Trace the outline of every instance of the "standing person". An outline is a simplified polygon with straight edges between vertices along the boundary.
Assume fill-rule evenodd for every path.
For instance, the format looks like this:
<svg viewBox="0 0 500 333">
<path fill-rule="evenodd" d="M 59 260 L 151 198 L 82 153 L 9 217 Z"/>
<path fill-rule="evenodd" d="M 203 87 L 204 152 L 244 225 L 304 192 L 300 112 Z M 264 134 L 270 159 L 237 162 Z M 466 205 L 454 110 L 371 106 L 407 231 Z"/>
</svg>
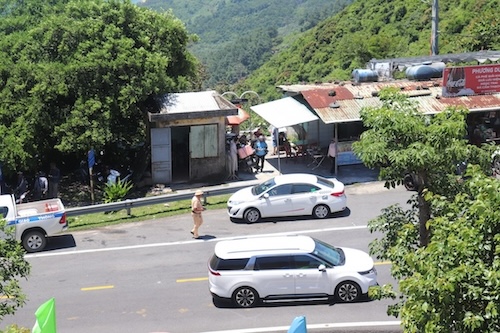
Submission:
<svg viewBox="0 0 500 333">
<path fill-rule="evenodd" d="M 39 171 L 36 175 L 33 186 L 33 200 L 37 201 L 38 200 L 44 199 L 47 193 L 48 189 L 48 181 L 46 177 L 44 172 Z"/>
<path fill-rule="evenodd" d="M 337 143 L 335 138 L 332 138 L 332 139 L 329 145 L 328 151 L 328 155 L 330 158 L 332 162 L 330 170 L 330 174 L 335 174 L 336 159 L 337 151 Z"/>
<path fill-rule="evenodd" d="M 238 176 L 238 154 L 237 147 L 238 137 L 236 136 L 231 140 L 230 145 L 229 153 L 230 155 L 230 178 L 233 179 L 238 179 L 237 174 Z"/>
<path fill-rule="evenodd" d="M 276 155 L 277 154 L 278 144 L 279 129 L 271 125 L 270 130 L 272 136 L 272 140 L 273 150 L 272 155 Z"/>
<path fill-rule="evenodd" d="M 191 228 L 191 233 L 195 239 L 199 239 L 199 235 L 198 231 L 200 226 L 202 225 L 203 221 L 202 213 L 205 209 L 202 205 L 201 198 L 204 193 L 202 190 L 197 190 L 194 195 L 191 202 L 191 207 L 193 220 L 194 224 L 192 230 Z"/>
<path fill-rule="evenodd" d="M 260 128 L 255 128 L 253 131 L 253 138 L 251 140 L 251 147 L 255 149 L 255 145 L 258 141 L 258 139 L 262 134 Z"/>
<path fill-rule="evenodd" d="M 50 170 L 48 175 L 48 179 L 49 183 L 48 190 L 49 198 L 57 198 L 58 196 L 58 188 L 61 176 L 60 171 L 57 167 L 55 163 L 56 162 L 51 162 L 50 165 Z"/>
<path fill-rule="evenodd" d="M 260 168 L 261 173 L 263 171 L 264 161 L 268 151 L 268 146 L 263 135 L 260 135 L 255 145 L 256 155 L 258 159 L 257 160 L 257 164 L 256 171 L 258 172 Z"/>
<path fill-rule="evenodd" d="M 24 196 L 27 192 L 27 182 L 23 174 L 24 173 L 20 171 L 16 174 L 18 174 L 18 177 L 16 187 L 14 191 L 14 195 L 16 199 L 19 199 L 20 204 L 24 198 L 23 195 L 24 193 Z"/>
<path fill-rule="evenodd" d="M 89 169 L 87 163 L 88 162 L 84 159 L 83 158 L 80 162 L 78 171 L 82 184 L 87 184 L 89 181 Z"/>
<path fill-rule="evenodd" d="M 238 141 L 240 146 L 246 146 L 248 144 L 248 140 L 246 135 L 242 135 L 239 139 Z"/>
</svg>

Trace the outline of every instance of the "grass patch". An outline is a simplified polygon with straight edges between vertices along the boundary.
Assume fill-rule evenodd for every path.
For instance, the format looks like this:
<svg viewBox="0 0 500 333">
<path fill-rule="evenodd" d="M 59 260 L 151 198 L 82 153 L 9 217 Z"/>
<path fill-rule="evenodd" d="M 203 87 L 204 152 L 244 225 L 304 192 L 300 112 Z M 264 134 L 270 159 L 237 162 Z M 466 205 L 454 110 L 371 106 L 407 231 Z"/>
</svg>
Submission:
<svg viewBox="0 0 500 333">
<path fill-rule="evenodd" d="M 149 220 L 171 216 L 186 214 L 191 212 L 191 200 L 181 200 L 183 201 L 169 202 L 168 205 L 163 204 L 159 204 L 147 206 L 135 207 L 131 209 L 131 215 L 127 215 L 126 209 L 114 212 L 104 213 L 87 214 L 68 218 L 69 228 L 74 231 L 81 230 L 86 230 L 98 227 Z M 231 195 L 223 195 L 219 196 L 211 196 L 206 199 L 206 203 L 204 206 L 208 209 L 223 209 L 227 208 L 227 201 Z"/>
</svg>

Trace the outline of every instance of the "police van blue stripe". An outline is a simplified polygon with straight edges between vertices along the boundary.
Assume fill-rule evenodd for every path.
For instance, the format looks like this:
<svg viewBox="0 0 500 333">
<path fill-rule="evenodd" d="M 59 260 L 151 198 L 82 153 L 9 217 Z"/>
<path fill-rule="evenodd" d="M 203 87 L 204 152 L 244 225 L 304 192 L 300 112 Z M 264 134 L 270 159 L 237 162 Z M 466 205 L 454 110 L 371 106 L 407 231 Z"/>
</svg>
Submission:
<svg viewBox="0 0 500 333">
<path fill-rule="evenodd" d="M 16 220 L 10 221 L 6 224 L 9 225 L 13 225 L 23 223 L 29 223 L 55 218 L 60 218 L 62 217 L 64 213 L 62 212 L 58 212 L 54 213 L 51 213 L 26 217 L 17 218 Z"/>
</svg>

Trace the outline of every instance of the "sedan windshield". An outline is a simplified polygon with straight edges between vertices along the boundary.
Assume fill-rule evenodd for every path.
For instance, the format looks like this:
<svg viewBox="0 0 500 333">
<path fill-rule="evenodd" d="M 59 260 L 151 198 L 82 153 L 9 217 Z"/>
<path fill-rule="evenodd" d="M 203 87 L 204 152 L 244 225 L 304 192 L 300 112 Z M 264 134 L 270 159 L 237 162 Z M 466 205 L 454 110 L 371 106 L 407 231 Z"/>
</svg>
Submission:
<svg viewBox="0 0 500 333">
<path fill-rule="evenodd" d="M 252 193 L 255 195 L 259 195 L 264 192 L 268 190 L 270 188 L 275 186 L 276 184 L 273 177 L 273 179 L 270 179 L 260 184 L 253 187 L 252 189 Z"/>
<path fill-rule="evenodd" d="M 314 238 L 316 244 L 313 253 L 324 260 L 335 266 L 343 265 L 345 261 L 345 257 L 343 251 L 333 246 L 318 240 Z"/>
</svg>

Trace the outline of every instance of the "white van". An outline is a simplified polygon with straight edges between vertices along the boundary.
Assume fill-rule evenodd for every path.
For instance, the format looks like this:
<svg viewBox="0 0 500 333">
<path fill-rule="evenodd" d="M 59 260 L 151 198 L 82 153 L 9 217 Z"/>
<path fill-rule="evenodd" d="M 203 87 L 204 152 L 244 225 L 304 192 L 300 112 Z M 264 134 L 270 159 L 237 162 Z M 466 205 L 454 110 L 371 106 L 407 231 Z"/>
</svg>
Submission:
<svg viewBox="0 0 500 333">
<path fill-rule="evenodd" d="M 234 304 L 239 307 L 251 307 L 256 305 L 262 300 L 301 299 L 310 299 L 324 297 L 333 297 L 342 302 L 351 302 L 357 300 L 364 294 L 368 294 L 368 288 L 377 284 L 377 276 L 373 260 L 367 253 L 355 249 L 333 246 L 312 237 L 299 235 L 246 238 L 218 242 L 215 247 L 215 251 L 208 264 L 209 288 L 214 300 L 223 299 L 231 299 Z"/>
</svg>

